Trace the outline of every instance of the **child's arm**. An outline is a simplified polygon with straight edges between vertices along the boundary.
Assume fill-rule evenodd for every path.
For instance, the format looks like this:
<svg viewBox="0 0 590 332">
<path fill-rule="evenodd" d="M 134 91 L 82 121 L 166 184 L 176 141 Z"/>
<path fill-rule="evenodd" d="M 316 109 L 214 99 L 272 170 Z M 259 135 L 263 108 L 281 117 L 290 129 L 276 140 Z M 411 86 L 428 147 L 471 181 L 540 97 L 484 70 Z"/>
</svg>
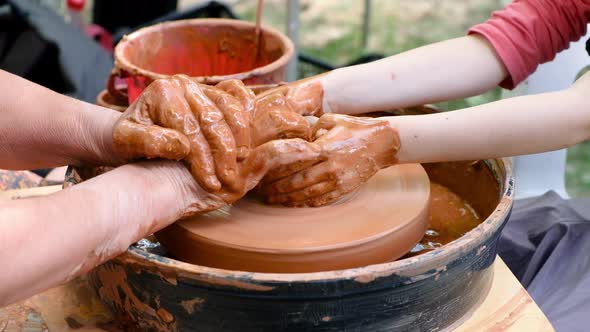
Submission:
<svg viewBox="0 0 590 332">
<path fill-rule="evenodd" d="M 338 69 L 317 78 L 322 84 L 324 91 L 323 109 L 324 113 L 356 114 L 395 109 L 476 95 L 484 92 L 498 85 L 507 75 L 505 68 L 491 46 L 485 39 L 475 36 L 467 36 L 421 47 L 381 60 L 366 64 Z"/>
<path fill-rule="evenodd" d="M 390 124 L 399 131 L 401 142 L 401 148 L 397 155 L 399 162 L 427 162 L 482 159 L 537 153 L 569 147 L 590 138 L 590 100 L 587 95 L 590 90 L 590 72 L 580 78 L 577 83 L 568 89 L 557 92 L 517 97 L 458 111 L 420 116 L 389 117 Z"/>
<path fill-rule="evenodd" d="M 269 201 L 282 203 L 313 206 L 332 201 L 358 187 L 380 169 L 396 163 L 415 163 L 466 160 L 474 160 L 534 153 L 562 148 L 573 145 L 590 137 L 590 99 L 586 97 L 590 89 L 590 72 L 569 89 L 563 91 L 508 99 L 459 111 L 417 116 L 386 117 L 375 119 L 351 120 L 358 118 L 331 114 L 324 115 L 315 126 L 315 132 L 322 134 L 313 144 L 318 145 L 323 161 L 278 180 L 269 179 L 263 186 L 263 192 Z M 383 126 L 384 119 L 396 130 L 388 133 L 387 126 Z M 344 164 L 341 156 L 348 156 Z M 348 173 L 342 171 L 347 164 Z"/>
</svg>

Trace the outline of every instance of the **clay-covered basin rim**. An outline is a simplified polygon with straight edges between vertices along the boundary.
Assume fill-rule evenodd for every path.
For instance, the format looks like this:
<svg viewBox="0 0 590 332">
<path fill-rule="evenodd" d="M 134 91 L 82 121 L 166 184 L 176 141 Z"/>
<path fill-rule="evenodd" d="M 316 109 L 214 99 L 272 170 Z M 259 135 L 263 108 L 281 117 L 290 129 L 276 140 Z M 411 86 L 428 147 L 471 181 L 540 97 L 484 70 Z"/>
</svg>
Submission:
<svg viewBox="0 0 590 332">
<path fill-rule="evenodd" d="M 126 71 L 131 75 L 141 75 L 155 79 L 166 78 L 171 75 L 162 74 L 140 68 L 128 61 L 124 55 L 125 49 L 130 44 L 129 42 L 146 34 L 169 28 L 175 28 L 183 26 L 224 26 L 253 29 L 255 28 L 255 24 L 250 22 L 233 19 L 202 18 L 198 19 L 189 19 L 164 22 L 139 29 L 123 37 L 123 38 L 115 48 L 114 52 L 115 62 L 115 67 Z M 286 65 L 291 60 L 294 55 L 294 46 L 291 40 L 282 33 L 275 29 L 263 25 L 262 30 L 264 33 L 270 35 L 280 41 L 281 46 L 283 53 L 278 59 L 266 65 L 251 70 L 224 75 L 210 76 L 197 76 L 193 78 L 204 83 L 213 82 L 217 82 L 229 79 L 238 79 L 243 80 L 250 77 L 263 75 L 274 71 Z"/>
<path fill-rule="evenodd" d="M 504 158 L 484 161 L 499 182 L 500 188 L 500 200 L 495 210 L 479 225 L 460 238 L 430 252 L 392 262 L 342 270 L 306 273 L 265 273 L 227 270 L 196 265 L 150 253 L 133 246 L 125 253 L 115 259 L 128 263 L 143 265 L 151 268 L 155 267 L 163 271 L 169 271 L 183 277 L 200 279 L 204 277 L 210 280 L 215 279 L 237 278 L 242 280 L 247 279 L 253 283 L 262 282 L 278 283 L 339 280 L 350 279 L 362 282 L 369 282 L 377 278 L 389 276 L 395 274 L 401 276 L 416 276 L 444 266 L 477 247 L 498 232 L 510 214 L 513 202 L 514 182 L 512 164 L 510 158 Z"/>
</svg>

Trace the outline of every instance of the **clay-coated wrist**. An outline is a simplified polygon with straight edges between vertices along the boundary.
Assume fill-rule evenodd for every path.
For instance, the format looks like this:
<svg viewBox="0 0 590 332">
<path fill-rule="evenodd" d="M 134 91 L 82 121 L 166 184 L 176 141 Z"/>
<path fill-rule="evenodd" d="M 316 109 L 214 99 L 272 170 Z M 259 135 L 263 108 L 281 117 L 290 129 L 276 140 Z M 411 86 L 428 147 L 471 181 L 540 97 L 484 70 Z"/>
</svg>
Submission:
<svg viewBox="0 0 590 332">
<path fill-rule="evenodd" d="M 386 155 L 377 157 L 378 163 L 380 169 L 386 168 L 394 165 L 399 162 L 397 155 L 401 148 L 401 141 L 400 136 L 396 128 L 392 125 L 390 121 L 386 120 L 377 120 L 382 122 L 388 127 L 389 127 L 392 132 L 392 137 L 391 142 L 387 142 L 390 144 L 390 148 L 385 151 Z"/>
<path fill-rule="evenodd" d="M 116 166 L 127 162 L 126 158 L 117 153 L 114 147 L 113 135 L 113 131 L 116 123 L 120 117 L 121 113 L 119 112 L 101 107 L 100 109 L 94 110 L 95 113 L 91 118 L 92 123 L 87 126 L 90 127 L 89 132 L 96 132 L 96 139 L 94 148 L 96 155 L 96 163 L 102 166 Z"/>
</svg>

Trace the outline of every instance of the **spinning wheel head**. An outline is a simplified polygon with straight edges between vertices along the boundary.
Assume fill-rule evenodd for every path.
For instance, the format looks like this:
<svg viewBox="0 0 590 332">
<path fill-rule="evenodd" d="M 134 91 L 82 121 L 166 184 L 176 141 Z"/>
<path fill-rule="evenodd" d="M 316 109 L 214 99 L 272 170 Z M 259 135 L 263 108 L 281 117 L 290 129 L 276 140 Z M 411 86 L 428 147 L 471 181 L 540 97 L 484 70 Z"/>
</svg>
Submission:
<svg viewBox="0 0 590 332">
<path fill-rule="evenodd" d="M 392 261 L 404 255 L 421 239 L 427 226 L 430 189 L 428 176 L 420 164 L 394 166 L 380 171 L 370 181 L 357 191 L 328 206 L 316 208 L 293 208 L 265 205 L 255 197 L 250 196 L 216 211 L 179 221 L 158 233 L 157 238 L 173 256 L 190 263 L 227 269 L 257 272 L 311 272 L 351 268 Z"/>
</svg>

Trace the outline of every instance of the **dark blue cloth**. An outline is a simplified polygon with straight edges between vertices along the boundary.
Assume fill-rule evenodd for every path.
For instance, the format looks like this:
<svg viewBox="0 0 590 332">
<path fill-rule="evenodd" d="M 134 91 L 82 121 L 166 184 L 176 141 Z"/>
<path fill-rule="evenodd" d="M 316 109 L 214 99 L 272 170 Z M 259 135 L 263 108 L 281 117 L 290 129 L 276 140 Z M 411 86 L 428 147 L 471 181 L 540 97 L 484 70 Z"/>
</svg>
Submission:
<svg viewBox="0 0 590 332">
<path fill-rule="evenodd" d="M 511 217 L 502 233 L 499 243 L 499 254 L 549 319 L 557 331 L 590 331 L 590 199 L 577 199 L 565 200 L 552 191 L 542 196 L 531 199 L 516 201 Z"/>
</svg>

